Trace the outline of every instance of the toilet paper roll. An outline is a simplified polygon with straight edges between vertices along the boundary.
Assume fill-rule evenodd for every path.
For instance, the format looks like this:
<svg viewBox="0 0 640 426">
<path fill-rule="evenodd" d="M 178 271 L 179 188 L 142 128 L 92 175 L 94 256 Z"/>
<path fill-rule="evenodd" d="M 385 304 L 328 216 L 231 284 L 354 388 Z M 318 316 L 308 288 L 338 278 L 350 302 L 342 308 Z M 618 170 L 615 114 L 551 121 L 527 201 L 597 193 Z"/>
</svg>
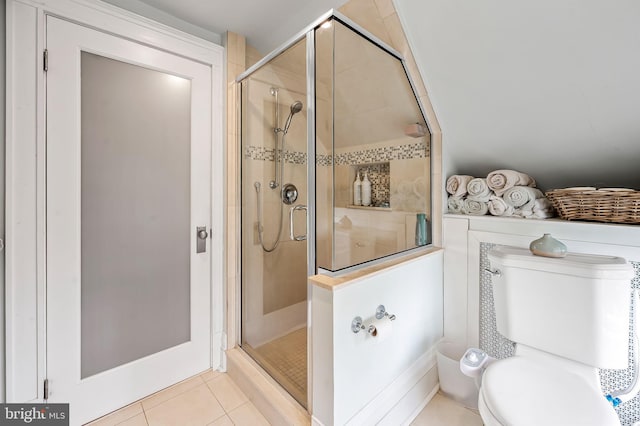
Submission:
<svg viewBox="0 0 640 426">
<path fill-rule="evenodd" d="M 392 331 L 392 321 L 387 317 L 375 321 L 373 324 L 375 326 L 375 330 L 372 331 L 371 336 L 375 338 L 377 342 L 381 342 L 387 339 L 391 335 Z"/>
</svg>

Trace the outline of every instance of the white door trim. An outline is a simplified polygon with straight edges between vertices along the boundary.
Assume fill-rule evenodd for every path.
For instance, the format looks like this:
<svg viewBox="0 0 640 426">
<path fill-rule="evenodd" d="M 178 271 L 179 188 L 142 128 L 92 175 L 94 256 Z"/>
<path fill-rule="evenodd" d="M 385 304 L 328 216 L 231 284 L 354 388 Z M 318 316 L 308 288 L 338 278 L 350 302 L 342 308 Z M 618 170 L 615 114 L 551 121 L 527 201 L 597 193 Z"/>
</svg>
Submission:
<svg viewBox="0 0 640 426">
<path fill-rule="evenodd" d="M 45 317 L 45 206 L 44 202 L 45 106 L 45 78 L 42 55 L 45 44 L 45 15 L 53 15 L 200 62 L 212 67 L 212 180 L 212 310 L 212 364 L 215 368 L 223 363 L 221 348 L 225 304 L 223 300 L 224 264 L 223 260 L 224 226 L 223 206 L 215 200 L 225 200 L 224 125 L 223 114 L 224 96 L 223 47 L 214 44 L 112 6 L 92 0 L 7 0 L 6 101 L 6 343 L 6 402 L 38 401 L 43 398 L 42 382 L 46 376 Z"/>
</svg>

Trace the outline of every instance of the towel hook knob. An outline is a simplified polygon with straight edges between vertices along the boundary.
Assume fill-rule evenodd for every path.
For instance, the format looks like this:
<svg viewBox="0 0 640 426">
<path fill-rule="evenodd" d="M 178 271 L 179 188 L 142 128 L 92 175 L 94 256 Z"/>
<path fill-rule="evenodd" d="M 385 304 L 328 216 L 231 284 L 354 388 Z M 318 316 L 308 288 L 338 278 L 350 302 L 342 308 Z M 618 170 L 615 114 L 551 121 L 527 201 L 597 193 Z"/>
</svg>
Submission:
<svg viewBox="0 0 640 426">
<path fill-rule="evenodd" d="M 379 305 L 376 310 L 375 318 L 379 320 L 385 317 L 389 317 L 389 320 L 394 321 L 397 317 L 393 314 L 389 314 L 386 310 L 385 306 L 383 305 Z"/>
<path fill-rule="evenodd" d="M 351 325 L 351 329 L 353 333 L 357 333 L 356 334 L 360 332 L 360 330 L 365 330 L 365 326 L 364 326 L 362 318 L 360 316 L 356 316 L 352 321 Z"/>
</svg>

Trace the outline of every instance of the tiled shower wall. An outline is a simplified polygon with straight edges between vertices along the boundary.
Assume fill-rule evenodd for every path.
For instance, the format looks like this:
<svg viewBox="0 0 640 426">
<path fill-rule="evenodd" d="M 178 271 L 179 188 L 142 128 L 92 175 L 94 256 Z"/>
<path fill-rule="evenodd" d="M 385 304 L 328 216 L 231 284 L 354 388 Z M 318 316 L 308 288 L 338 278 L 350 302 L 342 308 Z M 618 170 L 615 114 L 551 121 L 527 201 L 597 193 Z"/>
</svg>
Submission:
<svg viewBox="0 0 640 426">
<path fill-rule="evenodd" d="M 408 143 L 391 146 L 385 146 L 365 149 L 335 154 L 335 165 L 349 165 L 357 169 L 363 179 L 365 170 L 372 185 L 372 204 L 376 206 L 383 202 L 390 202 L 390 161 L 424 158 L 429 158 L 429 146 L 424 139 L 414 143 Z M 244 158 L 257 161 L 275 161 L 275 149 L 258 146 L 247 146 L 244 151 Z M 296 164 L 306 164 L 307 156 L 306 152 L 298 152 L 285 150 L 282 154 L 285 163 Z M 328 155 L 317 155 L 316 162 L 317 166 L 332 166 L 334 156 Z"/>
<path fill-rule="evenodd" d="M 497 330 L 491 279 L 491 275 L 485 272 L 485 268 L 490 268 L 488 253 L 495 245 L 487 243 L 480 243 L 480 348 L 495 358 L 502 359 L 512 356 L 514 352 L 514 343 L 499 334 Z M 632 360 L 634 353 L 632 337 L 633 329 L 631 329 L 629 339 L 629 367 L 624 370 L 600 370 L 600 379 L 603 392 L 606 395 L 616 390 L 624 389 L 631 383 L 633 372 L 633 365 Z M 636 422 L 640 421 L 640 395 L 616 408 L 622 426 L 631 426 Z M 635 272 L 632 284 L 632 289 L 640 289 L 640 262 L 631 262 Z M 633 315 L 633 305 L 631 305 L 631 319 Z"/>
</svg>

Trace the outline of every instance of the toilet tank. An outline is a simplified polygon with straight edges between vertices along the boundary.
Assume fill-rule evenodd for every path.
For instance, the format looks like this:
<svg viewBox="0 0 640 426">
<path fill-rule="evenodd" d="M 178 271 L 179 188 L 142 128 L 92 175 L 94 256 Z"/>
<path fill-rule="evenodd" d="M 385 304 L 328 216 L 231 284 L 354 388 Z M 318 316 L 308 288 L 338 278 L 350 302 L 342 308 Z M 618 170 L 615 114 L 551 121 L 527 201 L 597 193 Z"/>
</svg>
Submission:
<svg viewBox="0 0 640 426">
<path fill-rule="evenodd" d="M 497 328 L 501 334 L 513 341 L 599 368 L 622 369 L 627 368 L 628 357 L 630 296 L 631 280 L 634 275 L 633 268 L 625 259 L 618 257 L 569 253 L 565 258 L 550 258 L 533 255 L 529 250 L 511 247 L 498 247 L 491 250 L 488 255 L 492 270 L 498 270 L 492 276 Z"/>
</svg>

